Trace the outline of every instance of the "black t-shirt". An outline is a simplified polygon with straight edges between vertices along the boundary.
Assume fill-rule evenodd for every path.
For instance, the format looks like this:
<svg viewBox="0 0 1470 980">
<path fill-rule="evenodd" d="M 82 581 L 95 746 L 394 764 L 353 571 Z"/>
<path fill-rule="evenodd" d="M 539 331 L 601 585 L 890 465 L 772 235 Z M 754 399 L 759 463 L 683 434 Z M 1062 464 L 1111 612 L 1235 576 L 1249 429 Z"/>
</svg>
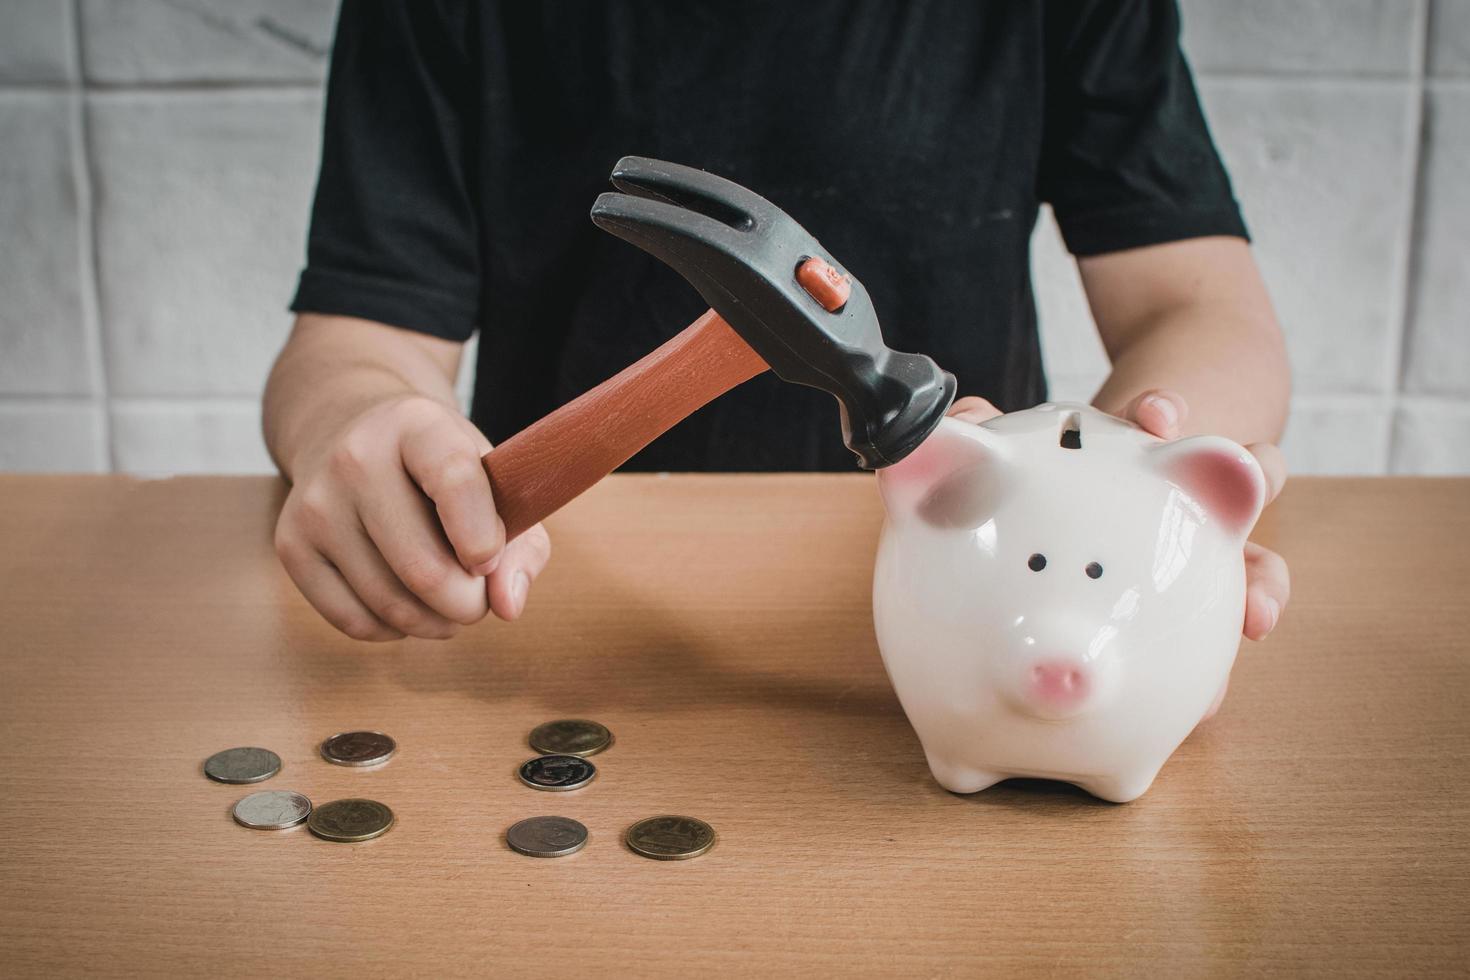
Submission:
<svg viewBox="0 0 1470 980">
<path fill-rule="evenodd" d="M 587 213 L 618 158 L 630 153 L 697 166 L 749 186 L 802 223 L 866 285 L 891 348 L 926 353 L 957 376 L 961 393 L 985 396 L 1008 411 L 1046 398 L 1027 250 L 1040 202 L 1050 202 L 1071 252 L 1088 255 L 1203 235 L 1246 235 L 1228 180 L 1206 127 L 1178 40 L 1178 13 L 1173 0 L 954 2 L 566 0 L 487 2 L 346 0 L 341 11 L 329 80 L 321 172 L 295 310 L 352 315 L 460 341 L 481 330 L 472 418 L 494 442 L 503 439 L 647 353 L 703 312 L 704 302 L 674 271 L 591 224 Z M 628 464 L 633 469 L 783 470 L 852 469 L 831 395 L 779 381 L 767 373 L 729 393 L 677 426 Z"/>
</svg>

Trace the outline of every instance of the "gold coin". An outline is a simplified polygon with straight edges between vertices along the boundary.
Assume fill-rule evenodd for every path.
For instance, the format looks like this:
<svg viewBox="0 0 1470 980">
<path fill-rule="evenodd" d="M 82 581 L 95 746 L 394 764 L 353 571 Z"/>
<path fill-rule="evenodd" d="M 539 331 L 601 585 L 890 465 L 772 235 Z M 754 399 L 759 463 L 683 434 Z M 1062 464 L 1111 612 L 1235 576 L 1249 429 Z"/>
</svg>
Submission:
<svg viewBox="0 0 1470 980">
<path fill-rule="evenodd" d="M 643 856 L 659 860 L 683 860 L 697 857 L 709 851 L 716 839 L 713 827 L 701 820 L 681 815 L 661 815 L 640 820 L 629 828 L 626 835 L 626 841 L 630 849 Z"/>
<path fill-rule="evenodd" d="M 387 832 L 394 825 L 394 815 L 390 808 L 379 802 L 366 799 L 350 798 L 327 803 L 314 809 L 307 821 L 308 829 L 315 835 L 323 839 L 336 842 L 357 842 L 369 840 Z"/>
<path fill-rule="evenodd" d="M 605 750 L 612 743 L 612 734 L 606 727 L 597 722 L 583 719 L 560 719 L 540 724 L 530 733 L 529 744 L 536 751 L 546 755 L 571 755 L 581 757 L 591 756 Z"/>
</svg>

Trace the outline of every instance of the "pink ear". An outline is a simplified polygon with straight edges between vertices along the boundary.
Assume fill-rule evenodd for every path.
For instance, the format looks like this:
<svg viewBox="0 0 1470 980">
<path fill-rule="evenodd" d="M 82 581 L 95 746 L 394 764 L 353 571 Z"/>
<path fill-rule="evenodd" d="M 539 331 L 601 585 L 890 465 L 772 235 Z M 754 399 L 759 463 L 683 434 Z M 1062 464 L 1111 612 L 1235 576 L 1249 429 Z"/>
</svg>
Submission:
<svg viewBox="0 0 1470 980">
<path fill-rule="evenodd" d="M 1264 475 L 1252 454 L 1236 443 L 1217 436 L 1196 436 L 1159 446 L 1151 451 L 1155 462 L 1165 477 L 1199 503 L 1207 513 L 1231 533 L 1243 539 L 1251 530 L 1265 505 L 1266 485 Z"/>
<path fill-rule="evenodd" d="M 994 508 L 1002 480 L 996 479 L 1005 465 L 1000 453 L 991 443 L 993 432 L 970 422 L 947 419 L 914 451 L 898 463 L 878 471 L 879 487 L 888 513 L 893 516 L 914 514 L 931 524 L 943 527 L 978 527 Z"/>
</svg>

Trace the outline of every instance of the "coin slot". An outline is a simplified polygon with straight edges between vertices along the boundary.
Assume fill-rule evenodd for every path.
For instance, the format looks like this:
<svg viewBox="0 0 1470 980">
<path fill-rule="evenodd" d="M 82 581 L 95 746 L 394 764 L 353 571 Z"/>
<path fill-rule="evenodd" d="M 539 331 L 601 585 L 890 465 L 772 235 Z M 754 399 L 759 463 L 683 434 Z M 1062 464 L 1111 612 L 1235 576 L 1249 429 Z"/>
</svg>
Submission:
<svg viewBox="0 0 1470 980">
<path fill-rule="evenodd" d="M 1059 443 L 1062 448 L 1069 449 L 1082 449 L 1082 444 L 1080 426 L 1080 412 L 1069 412 L 1062 418 Z"/>
</svg>

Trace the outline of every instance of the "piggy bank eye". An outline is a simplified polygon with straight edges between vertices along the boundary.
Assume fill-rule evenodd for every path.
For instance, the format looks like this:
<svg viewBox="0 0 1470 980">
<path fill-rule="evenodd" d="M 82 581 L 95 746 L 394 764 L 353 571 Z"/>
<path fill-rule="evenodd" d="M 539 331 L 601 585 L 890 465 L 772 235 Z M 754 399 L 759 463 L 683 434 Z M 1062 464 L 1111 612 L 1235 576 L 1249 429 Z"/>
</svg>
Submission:
<svg viewBox="0 0 1470 980">
<path fill-rule="evenodd" d="M 1099 563 L 1094 561 L 1085 566 L 1085 571 L 1088 577 L 1095 579 L 1100 578 L 1103 573 L 1103 568 Z"/>
<path fill-rule="evenodd" d="M 1042 570 L 1046 567 L 1047 561 L 1046 557 L 1039 553 L 1033 553 L 1028 560 L 1028 567 L 1033 571 L 1038 572 Z"/>
</svg>

